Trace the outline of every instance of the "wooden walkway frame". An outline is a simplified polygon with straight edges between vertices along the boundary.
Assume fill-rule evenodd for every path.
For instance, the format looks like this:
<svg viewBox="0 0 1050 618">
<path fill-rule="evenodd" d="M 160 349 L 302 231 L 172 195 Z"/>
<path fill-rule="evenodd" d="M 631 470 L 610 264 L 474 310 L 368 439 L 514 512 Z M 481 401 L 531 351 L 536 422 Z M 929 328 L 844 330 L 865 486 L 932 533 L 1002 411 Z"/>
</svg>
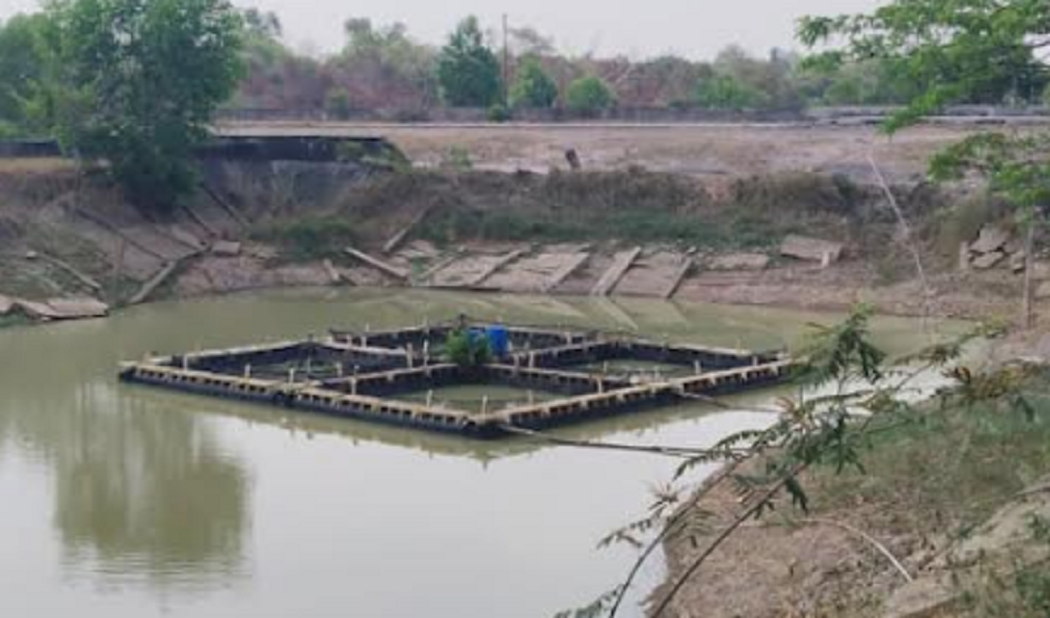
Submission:
<svg viewBox="0 0 1050 618">
<path fill-rule="evenodd" d="M 673 404 L 701 395 L 721 395 L 774 384 L 785 379 L 794 363 L 777 354 L 606 337 L 556 329 L 509 327 L 509 331 L 556 345 L 512 353 L 505 361 L 467 370 L 451 364 L 435 364 L 419 356 L 410 342 L 402 348 L 367 344 L 368 336 L 281 342 L 150 359 L 121 365 L 121 380 L 198 394 L 253 401 L 298 410 L 485 439 L 510 437 L 507 427 L 535 430 Z M 398 396 L 459 384 L 497 384 L 561 395 L 559 399 L 476 414 L 400 400 Z M 258 361 L 259 373 L 266 374 L 266 366 L 286 366 L 298 351 L 313 360 L 318 352 L 375 360 L 374 367 L 399 367 L 368 372 L 317 380 L 308 372 L 303 380 L 297 380 L 293 369 L 287 379 L 252 377 L 252 361 Z M 683 367 L 698 358 L 695 375 L 636 383 L 627 378 L 579 370 L 577 366 L 600 358 L 662 358 Z M 451 325 L 435 325 L 373 333 L 372 340 L 394 345 L 432 335 L 448 334 Z M 247 363 L 244 375 L 232 375 L 241 363 Z M 322 361 L 331 366 L 332 356 Z"/>
</svg>

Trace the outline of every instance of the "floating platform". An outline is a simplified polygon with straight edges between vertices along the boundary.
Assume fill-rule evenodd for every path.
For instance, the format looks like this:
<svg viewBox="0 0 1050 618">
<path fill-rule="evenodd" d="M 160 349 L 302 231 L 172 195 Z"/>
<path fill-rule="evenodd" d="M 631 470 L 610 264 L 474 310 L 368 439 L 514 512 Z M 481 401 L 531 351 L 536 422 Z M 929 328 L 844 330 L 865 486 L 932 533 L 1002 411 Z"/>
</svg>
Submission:
<svg viewBox="0 0 1050 618">
<path fill-rule="evenodd" d="M 378 332 L 333 331 L 325 338 L 152 358 L 121 365 L 121 380 L 201 395 L 242 400 L 295 410 L 482 439 L 510 437 L 515 429 L 538 430 L 674 405 L 701 396 L 728 395 L 773 385 L 786 380 L 793 364 L 782 352 L 767 353 L 655 342 L 600 333 L 560 329 L 507 326 L 464 321 Z M 482 334 L 497 328 L 507 344 L 501 355 L 484 365 L 465 368 L 450 362 L 443 349 L 454 332 L 463 329 Z M 457 387 L 510 389 L 521 395 L 499 401 L 480 395 L 480 410 L 441 401 L 434 393 Z"/>
</svg>

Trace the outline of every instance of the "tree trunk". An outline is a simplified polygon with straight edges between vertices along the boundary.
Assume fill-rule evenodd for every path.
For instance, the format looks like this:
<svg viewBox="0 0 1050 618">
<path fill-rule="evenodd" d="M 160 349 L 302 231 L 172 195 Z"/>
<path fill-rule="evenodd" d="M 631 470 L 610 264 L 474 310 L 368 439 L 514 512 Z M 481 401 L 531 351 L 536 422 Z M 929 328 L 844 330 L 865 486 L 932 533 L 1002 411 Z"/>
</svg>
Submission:
<svg viewBox="0 0 1050 618">
<path fill-rule="evenodd" d="M 1036 227 L 1035 221 L 1029 221 L 1025 243 L 1025 268 L 1023 297 L 1024 327 L 1029 330 L 1035 326 L 1034 296 L 1033 284 L 1034 286 L 1034 280 L 1035 260 L 1034 251 Z"/>
</svg>

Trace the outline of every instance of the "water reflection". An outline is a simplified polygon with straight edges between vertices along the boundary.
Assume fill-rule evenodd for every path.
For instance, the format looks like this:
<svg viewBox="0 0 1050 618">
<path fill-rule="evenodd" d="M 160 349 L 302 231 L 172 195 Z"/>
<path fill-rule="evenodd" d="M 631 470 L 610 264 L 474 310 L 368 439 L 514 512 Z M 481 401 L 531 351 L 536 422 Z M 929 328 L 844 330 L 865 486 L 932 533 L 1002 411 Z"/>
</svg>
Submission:
<svg viewBox="0 0 1050 618">
<path fill-rule="evenodd" d="M 224 587 L 246 570 L 245 550 L 251 519 L 248 511 L 249 485 L 239 462 L 221 452 L 214 435 L 202 421 L 171 406 L 144 405 L 133 398 L 115 399 L 112 391 L 99 389 L 90 405 L 69 416 L 70 434 L 54 464 L 55 484 L 55 521 L 65 547 L 65 566 L 86 574 L 98 569 L 128 583 L 141 579 L 156 589 L 208 587 L 208 582 L 222 582 Z"/>
<path fill-rule="evenodd" d="M 141 584 L 158 591 L 226 587 L 250 568 L 245 555 L 250 528 L 250 485 L 241 461 L 222 445 L 204 417 L 183 412 L 177 399 L 147 402 L 122 395 L 109 374 L 113 365 L 98 359 L 112 360 L 115 351 L 108 347 L 102 322 L 57 327 L 50 333 L 42 329 L 3 333 L 0 343 L 0 458 L 19 455 L 47 468 L 53 497 L 52 521 L 61 546 L 61 560 L 67 576 L 74 578 L 104 576 L 106 586 Z"/>
</svg>

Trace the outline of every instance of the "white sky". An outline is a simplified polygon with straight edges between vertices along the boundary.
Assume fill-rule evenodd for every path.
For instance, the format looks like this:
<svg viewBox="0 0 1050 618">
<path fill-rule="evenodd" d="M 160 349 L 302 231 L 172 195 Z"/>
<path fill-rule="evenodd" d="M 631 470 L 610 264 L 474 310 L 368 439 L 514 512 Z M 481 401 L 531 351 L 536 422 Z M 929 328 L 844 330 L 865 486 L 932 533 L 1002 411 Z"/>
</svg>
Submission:
<svg viewBox="0 0 1050 618">
<path fill-rule="evenodd" d="M 253 6 L 278 13 L 285 27 L 287 43 L 301 51 L 334 51 L 343 44 L 342 23 L 350 16 L 371 18 L 374 23 L 405 22 L 414 36 L 429 43 L 439 43 L 460 18 L 470 14 L 478 15 L 485 28 L 498 26 L 502 14 L 507 13 L 513 25 L 530 25 L 551 36 L 562 50 L 577 53 L 594 52 L 602 56 L 622 54 L 640 58 L 671 52 L 697 59 L 710 58 L 726 45 L 736 43 L 753 52 L 763 55 L 773 47 L 798 48 L 793 38 L 795 21 L 802 15 L 868 11 L 886 0 L 650 0 L 627 2 L 620 0 L 234 0 L 239 6 Z M 36 8 L 38 0 L 0 0 L 0 18 Z"/>
</svg>

